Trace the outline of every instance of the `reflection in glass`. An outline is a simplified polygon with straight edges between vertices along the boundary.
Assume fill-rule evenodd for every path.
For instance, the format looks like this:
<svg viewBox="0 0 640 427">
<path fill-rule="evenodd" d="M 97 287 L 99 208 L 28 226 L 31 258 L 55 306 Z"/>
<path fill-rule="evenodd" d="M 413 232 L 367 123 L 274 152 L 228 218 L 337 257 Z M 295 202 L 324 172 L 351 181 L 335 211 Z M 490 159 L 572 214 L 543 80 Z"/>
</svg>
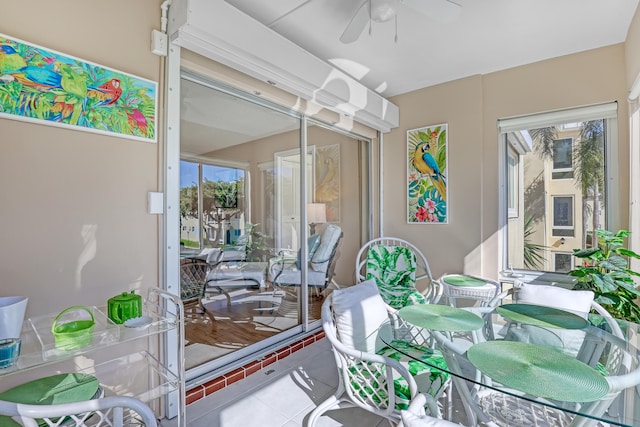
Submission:
<svg viewBox="0 0 640 427">
<path fill-rule="evenodd" d="M 333 129 L 307 118 L 307 154 L 301 157 L 301 116 L 246 94 L 231 90 L 187 73 L 182 81 L 180 198 L 181 280 L 186 316 L 186 354 L 188 377 L 195 377 L 228 363 L 230 357 L 240 358 L 274 345 L 286 337 L 294 336 L 319 325 L 320 309 L 331 282 L 348 283 L 353 280 L 352 266 L 348 259 L 354 256 L 367 235 L 369 142 Z M 312 219 L 305 210 L 310 203 L 322 204 L 325 209 L 325 220 Z M 307 245 L 307 261 L 302 261 L 302 238 L 314 233 L 319 241 L 318 248 Z M 314 232 L 301 220 L 306 216 L 314 222 Z"/>
</svg>

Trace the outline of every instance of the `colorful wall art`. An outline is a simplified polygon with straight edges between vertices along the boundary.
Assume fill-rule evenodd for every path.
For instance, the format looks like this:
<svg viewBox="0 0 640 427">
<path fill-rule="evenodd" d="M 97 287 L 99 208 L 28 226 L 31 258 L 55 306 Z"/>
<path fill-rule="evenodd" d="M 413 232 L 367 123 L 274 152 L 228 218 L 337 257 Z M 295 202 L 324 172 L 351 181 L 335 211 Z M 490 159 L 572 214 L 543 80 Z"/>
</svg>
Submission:
<svg viewBox="0 0 640 427">
<path fill-rule="evenodd" d="M 0 117 L 65 127 L 152 142 L 157 142 L 156 126 L 157 108 L 157 83 L 85 61 L 0 34 Z"/>
<path fill-rule="evenodd" d="M 316 148 L 315 164 L 315 188 L 314 201 L 318 203 L 325 203 L 327 208 L 326 215 L 327 222 L 340 222 L 341 218 L 340 191 L 340 144 L 335 144 Z"/>
<path fill-rule="evenodd" d="M 407 219 L 409 224 L 423 223 L 436 224 L 448 224 L 448 215 L 447 156 L 448 132 L 447 123 L 407 131 L 407 183 L 408 199 L 407 210 L 408 214 Z"/>
</svg>

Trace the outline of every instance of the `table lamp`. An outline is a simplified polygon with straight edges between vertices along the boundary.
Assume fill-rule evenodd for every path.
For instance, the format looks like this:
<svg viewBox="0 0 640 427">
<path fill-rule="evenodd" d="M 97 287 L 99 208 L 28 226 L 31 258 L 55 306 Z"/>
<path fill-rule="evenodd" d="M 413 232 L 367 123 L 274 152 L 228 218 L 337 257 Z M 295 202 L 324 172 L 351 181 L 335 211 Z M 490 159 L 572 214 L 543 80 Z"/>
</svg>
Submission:
<svg viewBox="0 0 640 427">
<path fill-rule="evenodd" d="M 307 206 L 307 217 L 310 227 L 310 234 L 313 235 L 315 234 L 317 224 L 326 222 L 326 204 L 322 203 L 309 203 Z"/>
</svg>

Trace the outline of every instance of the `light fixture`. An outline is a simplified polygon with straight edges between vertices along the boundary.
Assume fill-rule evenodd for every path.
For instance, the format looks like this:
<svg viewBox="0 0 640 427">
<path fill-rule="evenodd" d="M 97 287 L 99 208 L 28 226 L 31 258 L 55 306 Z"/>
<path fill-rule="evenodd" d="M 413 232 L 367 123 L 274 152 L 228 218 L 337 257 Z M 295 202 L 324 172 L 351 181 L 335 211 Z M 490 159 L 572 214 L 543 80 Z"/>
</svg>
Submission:
<svg viewBox="0 0 640 427">
<path fill-rule="evenodd" d="M 314 235 L 316 231 L 316 225 L 320 223 L 326 223 L 326 204 L 322 203 L 309 203 L 307 206 L 307 219 L 309 223 L 310 227 L 310 234 Z"/>
<path fill-rule="evenodd" d="M 560 240 L 560 244 L 563 245 L 564 245 L 566 241 L 564 237 L 563 236 Z"/>
</svg>

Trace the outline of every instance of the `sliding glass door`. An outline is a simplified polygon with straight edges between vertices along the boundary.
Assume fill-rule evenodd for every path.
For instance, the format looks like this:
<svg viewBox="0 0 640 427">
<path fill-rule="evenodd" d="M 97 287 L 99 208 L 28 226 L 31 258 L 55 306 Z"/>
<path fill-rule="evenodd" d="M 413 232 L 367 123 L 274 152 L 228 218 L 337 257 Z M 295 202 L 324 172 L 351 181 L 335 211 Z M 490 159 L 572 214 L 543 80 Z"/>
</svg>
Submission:
<svg viewBox="0 0 640 427">
<path fill-rule="evenodd" d="M 180 240 L 180 290 L 186 313 L 186 363 L 188 380 L 221 370 L 237 361 L 274 348 L 320 325 L 320 306 L 334 283 L 352 283 L 352 259 L 366 237 L 368 211 L 369 141 L 341 132 L 282 107 L 192 73 L 183 72 L 181 80 L 180 135 L 180 219 L 178 223 Z"/>
</svg>

